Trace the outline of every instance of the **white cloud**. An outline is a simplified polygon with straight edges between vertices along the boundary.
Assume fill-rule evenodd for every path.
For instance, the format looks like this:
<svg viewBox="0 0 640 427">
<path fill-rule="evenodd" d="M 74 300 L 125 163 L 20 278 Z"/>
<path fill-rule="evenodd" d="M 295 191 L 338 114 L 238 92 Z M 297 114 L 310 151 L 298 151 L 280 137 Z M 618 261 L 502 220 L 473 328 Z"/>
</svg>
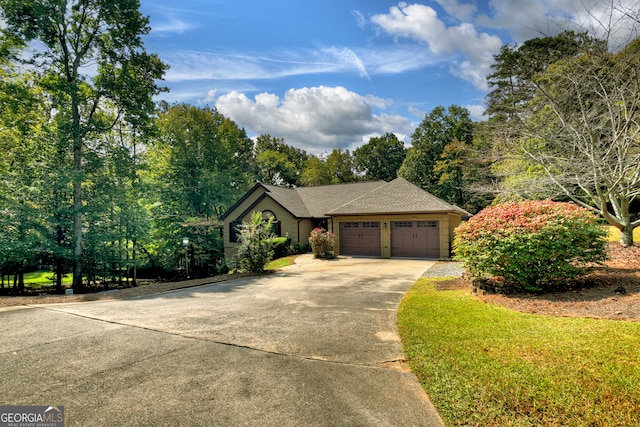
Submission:
<svg viewBox="0 0 640 427">
<path fill-rule="evenodd" d="M 454 17 L 460 21 L 469 21 L 474 15 L 477 9 L 475 3 L 462 3 L 457 0 L 436 0 L 437 3 L 450 15 Z"/>
<path fill-rule="evenodd" d="M 476 121 L 485 121 L 487 120 L 487 116 L 483 116 L 486 109 L 486 106 L 481 104 L 475 104 L 473 105 L 465 105 L 464 108 L 466 108 L 469 112 L 472 119 Z"/>
<path fill-rule="evenodd" d="M 608 37 L 613 46 L 624 44 L 638 35 L 634 30 L 637 26 L 640 7 L 638 0 L 615 0 L 611 1 L 593 0 L 490 0 L 490 14 L 479 15 L 476 22 L 485 27 L 503 30 L 507 30 L 515 42 L 520 43 L 532 38 L 553 35 L 565 30 L 587 31 L 591 34 L 600 37 Z"/>
<path fill-rule="evenodd" d="M 254 55 L 250 53 L 232 53 L 197 51 L 176 51 L 166 53 L 162 58 L 171 66 L 166 76 L 166 81 L 211 80 L 269 80 L 301 75 L 333 73 L 356 73 L 364 78 L 369 79 L 369 75 L 364 62 L 353 50 L 343 47 L 328 47 L 315 50 L 297 50 L 273 52 L 267 55 Z"/>
<path fill-rule="evenodd" d="M 363 30 L 366 26 L 366 20 L 364 16 L 361 12 L 357 10 L 353 10 L 352 12 L 351 10 L 351 15 L 355 18 L 357 26 Z"/>
<path fill-rule="evenodd" d="M 486 89 L 485 78 L 493 61 L 493 55 L 498 52 L 502 44 L 501 38 L 485 33 L 479 33 L 472 24 L 466 23 L 448 27 L 438 16 L 434 9 L 425 5 L 400 3 L 397 7 L 391 7 L 388 14 L 372 16 L 372 21 L 382 28 L 385 32 L 395 37 L 402 37 L 412 39 L 428 45 L 431 52 L 442 57 L 449 57 L 453 62 L 451 69 L 453 73 L 472 82 L 479 89 Z M 462 57 L 462 61 L 455 59 Z"/>
<path fill-rule="evenodd" d="M 331 48 L 322 49 L 322 51 L 338 59 L 338 63 L 347 65 L 358 71 L 359 75 L 367 79 L 370 79 L 369 75 L 367 71 L 366 67 L 362 61 L 354 51 L 348 48 L 329 47 Z"/>
<path fill-rule="evenodd" d="M 282 98 L 272 93 L 262 93 L 250 99 L 243 93 L 234 91 L 219 97 L 215 107 L 223 114 L 255 134 L 269 134 L 273 136 L 284 138 L 286 143 L 316 154 L 338 148 L 352 149 L 367 142 L 370 135 L 381 135 L 388 132 L 404 135 L 410 134 L 416 126 L 409 120 L 400 116 L 374 113 L 373 106 L 383 106 L 388 102 L 375 97 L 363 97 L 342 87 L 319 87 L 289 89 Z"/>
<path fill-rule="evenodd" d="M 168 18 L 167 20 L 154 24 L 153 29 L 154 33 L 161 35 L 176 34 L 183 34 L 187 32 L 200 27 L 201 25 L 197 23 L 192 22 L 188 22 L 180 19 L 174 18 Z"/>
</svg>

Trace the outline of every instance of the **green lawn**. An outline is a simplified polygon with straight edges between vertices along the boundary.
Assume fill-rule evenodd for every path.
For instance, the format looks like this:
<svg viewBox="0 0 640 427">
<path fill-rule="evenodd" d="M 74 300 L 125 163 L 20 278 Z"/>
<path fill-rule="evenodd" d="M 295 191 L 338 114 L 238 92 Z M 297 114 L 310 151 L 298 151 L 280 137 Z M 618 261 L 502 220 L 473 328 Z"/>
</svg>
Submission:
<svg viewBox="0 0 640 427">
<path fill-rule="evenodd" d="M 586 319 L 548 317 L 519 313 L 478 301 L 466 291 L 436 291 L 431 279 L 419 279 L 404 299 L 399 310 L 398 325 L 405 352 L 413 369 L 439 412 L 448 426 L 593 426 L 604 427 L 637 426 L 640 418 L 640 323 Z"/>
<path fill-rule="evenodd" d="M 32 272 L 24 274 L 25 287 L 30 288 L 41 288 L 51 286 L 56 286 L 53 280 L 54 274 L 49 271 L 42 270 L 40 271 Z M 63 277 L 63 285 L 72 283 L 72 276 L 70 275 L 65 276 L 67 277 Z M 13 276 L 8 276 L 9 287 L 13 285 Z M 6 287 L 7 280 L 5 276 L 5 285 Z"/>
<path fill-rule="evenodd" d="M 271 261 L 266 265 L 265 270 L 270 270 L 282 268 L 291 265 L 293 265 L 295 258 L 299 255 L 293 255 L 289 256 L 277 259 Z"/>
</svg>

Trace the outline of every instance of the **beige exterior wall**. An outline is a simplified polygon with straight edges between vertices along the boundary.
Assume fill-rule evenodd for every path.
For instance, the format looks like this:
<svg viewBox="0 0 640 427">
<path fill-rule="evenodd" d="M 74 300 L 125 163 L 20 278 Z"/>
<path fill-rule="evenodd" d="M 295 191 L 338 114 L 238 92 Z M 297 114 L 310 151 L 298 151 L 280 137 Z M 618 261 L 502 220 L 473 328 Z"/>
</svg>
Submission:
<svg viewBox="0 0 640 427">
<path fill-rule="evenodd" d="M 252 212 L 261 212 L 267 210 L 272 211 L 280 223 L 281 236 L 285 237 L 289 237 L 292 241 L 307 244 L 310 231 L 312 230 L 312 224 L 311 220 L 305 219 L 301 220 L 293 218 L 292 215 L 269 197 L 264 198 L 255 204 L 265 191 L 259 188 L 239 205 L 236 209 L 227 216 L 224 222 L 224 247 L 225 257 L 232 257 L 237 251 L 239 244 L 230 241 L 230 226 L 231 222 L 238 220 L 243 222 L 248 221 Z M 240 218 L 237 216 L 246 211 L 248 212 Z"/>
<path fill-rule="evenodd" d="M 457 227 L 462 223 L 462 219 L 461 215 L 459 215 L 449 214 L 449 233 L 451 252 L 451 256 L 453 256 L 453 241 L 455 233 L 454 231 L 456 227 Z"/>
<path fill-rule="evenodd" d="M 380 230 L 381 234 L 381 258 L 391 258 L 391 221 L 409 221 L 438 220 L 440 233 L 440 259 L 448 259 L 450 256 L 450 250 L 453 237 L 453 230 L 461 221 L 461 216 L 454 214 L 443 214 L 435 213 L 433 214 L 413 214 L 391 215 L 372 215 L 344 216 L 334 217 L 329 226 L 332 230 L 336 237 L 336 253 L 340 255 L 340 222 L 379 221 L 381 224 Z"/>
</svg>

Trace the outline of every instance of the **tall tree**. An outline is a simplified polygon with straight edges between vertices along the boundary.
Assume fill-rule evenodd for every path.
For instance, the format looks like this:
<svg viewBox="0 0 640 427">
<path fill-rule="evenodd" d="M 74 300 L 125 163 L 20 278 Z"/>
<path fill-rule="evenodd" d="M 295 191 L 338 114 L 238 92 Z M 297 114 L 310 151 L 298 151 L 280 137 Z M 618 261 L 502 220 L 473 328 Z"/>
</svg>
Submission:
<svg viewBox="0 0 640 427">
<path fill-rule="evenodd" d="M 0 58 L 0 145 L 3 155 L 0 159 L 0 228 L 2 232 L 0 242 L 0 271 L 16 275 L 18 291 L 22 291 L 24 284 L 22 279 L 24 270 L 28 265 L 43 261 L 43 257 L 49 248 L 47 238 L 49 231 L 47 219 L 51 212 L 47 199 L 49 159 L 54 150 L 50 144 L 49 123 L 49 103 L 43 93 L 34 86 L 28 74 L 18 74 L 14 68 Z"/>
<path fill-rule="evenodd" d="M 304 168 L 305 162 L 311 157 L 303 150 L 287 145 L 282 138 L 276 138 L 266 134 L 258 137 L 256 141 L 255 150 L 255 160 L 257 177 L 259 181 L 275 185 L 286 186 L 297 186 L 301 185 L 301 174 Z"/>
<path fill-rule="evenodd" d="M 556 36 L 530 39 L 519 46 L 509 44 L 503 45 L 500 51 L 495 57 L 495 61 L 491 68 L 493 72 L 486 78 L 491 90 L 486 98 L 487 109 L 486 113 L 494 120 L 506 121 L 517 120 L 522 112 L 521 106 L 529 101 L 535 96 L 536 88 L 532 80 L 534 75 L 545 71 L 548 66 L 563 58 L 574 55 L 583 50 L 583 47 L 595 41 L 585 33 L 578 33 L 571 31 L 565 31 Z"/>
<path fill-rule="evenodd" d="M 354 159 L 349 150 L 337 149 L 333 149 L 326 159 L 326 163 L 330 174 L 333 178 L 333 183 L 347 183 L 359 180 L 354 171 L 355 166 Z"/>
<path fill-rule="evenodd" d="M 514 147 L 513 141 L 521 137 L 522 127 L 531 114 L 528 104 L 536 97 L 537 88 L 533 77 L 544 72 L 547 68 L 559 60 L 577 55 L 599 45 L 600 41 L 594 39 L 584 32 L 565 31 L 555 36 L 536 38 L 525 41 L 522 45 L 504 45 L 496 56 L 492 68 L 493 72 L 487 77 L 487 81 L 492 90 L 486 98 L 488 121 L 486 130 L 491 133 L 493 149 L 486 153 L 493 163 L 493 173 L 500 178 L 497 198 L 504 200 L 550 197 L 554 190 L 554 184 L 547 179 L 542 168 L 530 159 L 522 156 L 520 150 Z"/>
<path fill-rule="evenodd" d="M 387 133 L 380 137 L 374 137 L 370 139 L 368 143 L 356 149 L 353 155 L 356 168 L 364 175 L 365 179 L 370 181 L 379 180 L 390 181 L 398 177 L 398 171 L 405 159 L 407 152 L 403 142 L 398 139 L 395 134 Z"/>
<path fill-rule="evenodd" d="M 309 186 L 326 185 L 353 182 L 357 180 L 354 170 L 354 161 L 349 151 L 341 149 L 333 149 L 331 153 L 327 155 L 317 156 L 311 156 L 307 161 L 302 172 L 300 181 L 302 186 Z"/>
<path fill-rule="evenodd" d="M 149 188 L 146 199 L 154 226 L 153 231 L 154 243 L 148 252 L 158 256 L 161 263 L 169 268 L 182 253 L 181 242 L 183 237 L 189 237 L 203 252 L 217 253 L 219 247 L 207 247 L 209 241 L 212 245 L 222 244 L 220 240 L 206 235 L 209 230 L 214 230 L 217 218 L 246 191 L 254 181 L 250 159 L 245 152 L 251 153 L 253 142 L 234 122 L 220 114 L 216 109 L 201 108 L 186 104 L 168 105 L 164 103 L 157 119 L 158 134 L 144 154 L 147 165 L 146 178 Z"/>
<path fill-rule="evenodd" d="M 535 98 L 527 105 L 530 116 L 522 128 L 522 137 L 515 141 L 523 154 L 541 168 L 552 183 L 560 190 L 562 195 L 600 214 L 607 222 L 621 231 L 621 245 L 628 246 L 633 245 L 633 229 L 640 225 L 640 216 L 632 211 L 632 206 L 640 197 L 640 71 L 640 39 L 636 39 L 618 53 L 611 53 L 604 42 L 580 54 L 560 60 L 547 68 L 545 72 L 534 76 L 533 81 L 537 90 Z"/>
<path fill-rule="evenodd" d="M 462 158 L 454 159 L 465 154 L 473 139 L 473 124 L 468 109 L 456 105 L 452 105 L 447 108 L 439 106 L 426 115 L 424 119 L 412 135 L 412 146 L 405 161 L 399 171 L 399 175 L 426 190 L 452 203 L 463 204 L 462 195 L 462 174 L 453 172 L 454 168 L 461 169 Z M 444 148 L 453 143 L 446 153 Z M 453 160 L 459 164 L 454 167 Z M 441 157 L 445 153 L 445 159 Z"/>
<path fill-rule="evenodd" d="M 37 48 L 25 53 L 24 60 L 42 73 L 42 85 L 52 96 L 53 106 L 64 119 L 58 121 L 60 137 L 67 143 L 73 154 L 73 286 L 77 289 L 82 288 L 83 224 L 83 151 L 88 141 L 95 135 L 106 132 L 118 120 L 127 121 L 134 131 L 142 131 L 148 123 L 153 109 L 152 97 L 161 90 L 155 80 L 161 78 L 166 67 L 157 56 L 148 54 L 144 49 L 142 36 L 149 32 L 148 19 L 139 12 L 139 1 L 133 0 L 7 0 L 2 3 L 2 17 L 7 26 L 2 31 L 25 43 L 38 41 Z"/>
</svg>

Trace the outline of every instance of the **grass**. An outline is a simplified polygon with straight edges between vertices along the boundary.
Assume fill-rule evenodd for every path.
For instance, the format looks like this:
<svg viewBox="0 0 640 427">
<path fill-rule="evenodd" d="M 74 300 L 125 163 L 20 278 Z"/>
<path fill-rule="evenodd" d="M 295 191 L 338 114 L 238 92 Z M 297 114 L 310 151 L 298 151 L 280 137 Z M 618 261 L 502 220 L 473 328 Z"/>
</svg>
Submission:
<svg viewBox="0 0 640 427">
<path fill-rule="evenodd" d="M 520 313 L 481 302 L 471 297 L 468 291 L 436 291 L 433 279 L 422 278 L 417 281 L 402 302 L 398 316 L 398 327 L 409 363 L 447 425 L 452 426 L 595 426 L 604 427 L 637 426 L 640 419 L 640 356 L 637 345 L 640 340 L 640 323 L 540 316 Z"/>
<path fill-rule="evenodd" d="M 610 226 L 609 229 L 609 233 L 608 240 L 612 242 L 618 242 L 620 239 L 620 232 L 616 227 Z M 633 239 L 634 243 L 636 243 L 640 242 L 640 227 L 634 229 L 633 235 Z"/>
<path fill-rule="evenodd" d="M 282 268 L 291 265 L 293 265 L 295 258 L 299 255 L 293 255 L 289 256 L 277 259 L 271 261 L 266 265 L 265 270 L 272 270 Z"/>
<path fill-rule="evenodd" d="M 41 270 L 39 271 L 25 273 L 24 276 L 25 287 L 30 288 L 42 288 L 46 287 L 55 286 L 54 279 L 53 280 L 54 275 L 52 272 L 45 270 Z M 72 283 L 72 279 L 71 275 L 66 275 L 62 281 L 63 285 Z M 13 285 L 13 276 L 8 276 L 9 287 Z M 7 282 L 5 281 L 5 287 Z"/>
</svg>

